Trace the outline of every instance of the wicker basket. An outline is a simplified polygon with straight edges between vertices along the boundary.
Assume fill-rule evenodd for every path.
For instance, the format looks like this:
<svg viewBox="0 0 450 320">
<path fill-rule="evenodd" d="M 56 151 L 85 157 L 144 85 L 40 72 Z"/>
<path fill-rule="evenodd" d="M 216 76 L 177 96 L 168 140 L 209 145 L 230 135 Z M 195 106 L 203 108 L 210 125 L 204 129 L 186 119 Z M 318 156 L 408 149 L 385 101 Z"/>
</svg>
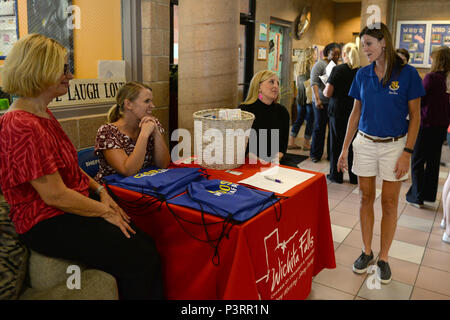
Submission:
<svg viewBox="0 0 450 320">
<path fill-rule="evenodd" d="M 249 134 L 249 129 L 251 129 L 255 117 L 252 113 L 241 110 L 241 120 L 219 120 L 219 109 L 207 109 L 198 111 L 193 114 L 194 124 L 194 140 L 195 150 L 199 158 L 199 163 L 202 167 L 212 169 L 223 170 L 236 168 L 243 164 L 245 160 L 245 153 L 248 142 Z M 211 132 L 219 134 L 223 139 L 217 139 L 211 135 Z M 222 155 L 215 155 L 215 147 L 222 151 Z M 237 135 L 231 141 L 231 132 Z M 216 144 L 222 142 L 222 148 Z M 209 129 L 216 129 L 207 133 Z"/>
</svg>

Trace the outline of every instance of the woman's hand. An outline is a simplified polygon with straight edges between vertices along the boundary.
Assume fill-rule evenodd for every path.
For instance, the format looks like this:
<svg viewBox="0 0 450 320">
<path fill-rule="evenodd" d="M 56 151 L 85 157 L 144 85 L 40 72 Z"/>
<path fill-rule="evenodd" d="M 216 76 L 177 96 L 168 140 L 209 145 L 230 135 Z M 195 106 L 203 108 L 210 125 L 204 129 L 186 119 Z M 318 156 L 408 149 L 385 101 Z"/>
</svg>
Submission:
<svg viewBox="0 0 450 320">
<path fill-rule="evenodd" d="M 134 234 L 136 233 L 130 226 L 129 224 L 131 220 L 129 216 L 123 211 L 109 195 L 105 190 L 100 191 L 100 201 L 107 206 L 108 209 L 102 216 L 105 220 L 120 228 L 121 230 L 127 238 L 130 238 L 128 231 Z"/>
<path fill-rule="evenodd" d="M 120 229 L 124 234 L 127 238 L 131 238 L 131 237 L 128 231 L 129 231 L 134 234 L 136 233 L 122 217 L 117 211 L 112 211 L 114 210 L 110 209 L 104 213 L 100 216 L 110 223 L 120 228 Z"/>
<path fill-rule="evenodd" d="M 117 204 L 110 196 L 104 188 L 100 193 L 99 197 L 101 202 L 106 205 L 113 210 L 118 212 L 127 223 L 129 223 L 131 220 L 129 216 L 125 213 L 121 207 L 117 205 Z"/>
<path fill-rule="evenodd" d="M 279 164 L 284 156 L 285 155 L 281 152 L 278 152 L 277 159 L 278 160 L 277 164 Z"/>
<path fill-rule="evenodd" d="M 318 98 L 317 100 L 316 98 L 316 103 L 314 104 L 317 109 L 323 109 L 323 105 L 322 101 Z"/>
<path fill-rule="evenodd" d="M 342 149 L 344 150 L 342 150 L 337 163 L 337 168 L 338 172 L 341 172 L 348 171 L 348 150 Z"/>
<path fill-rule="evenodd" d="M 394 172 L 396 175 L 396 179 L 399 179 L 409 172 L 410 165 L 410 161 L 411 155 L 405 152 L 403 152 L 397 161 L 396 166 L 395 164 Z"/>
<path fill-rule="evenodd" d="M 156 121 L 151 117 L 150 116 L 146 116 L 142 118 L 139 124 L 139 126 L 141 129 L 140 135 L 141 134 L 143 134 L 147 138 L 151 136 L 154 132 L 157 127 Z"/>
</svg>

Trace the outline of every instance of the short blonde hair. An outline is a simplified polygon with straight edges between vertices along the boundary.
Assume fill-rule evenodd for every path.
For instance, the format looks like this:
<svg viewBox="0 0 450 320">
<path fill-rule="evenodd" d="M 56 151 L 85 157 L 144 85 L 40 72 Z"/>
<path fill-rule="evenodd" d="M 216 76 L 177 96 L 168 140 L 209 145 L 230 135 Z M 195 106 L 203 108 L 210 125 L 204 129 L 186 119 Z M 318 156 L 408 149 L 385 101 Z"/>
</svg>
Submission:
<svg viewBox="0 0 450 320">
<path fill-rule="evenodd" d="M 246 105 L 254 103 L 258 98 L 259 92 L 259 88 L 260 84 L 275 75 L 278 75 L 274 72 L 269 70 L 264 70 L 257 72 L 253 77 L 250 83 L 250 87 L 247 96 L 246 100 L 242 103 Z M 276 99 L 277 102 L 280 98 L 280 93 Z"/>
<path fill-rule="evenodd" d="M 343 48 L 343 53 L 344 51 L 348 59 L 347 65 L 351 68 L 349 69 L 354 69 L 360 67 L 360 60 L 359 56 L 358 47 L 353 43 L 347 43 Z"/>
<path fill-rule="evenodd" d="M 8 93 L 17 95 L 23 97 L 35 97 L 52 85 L 58 83 L 64 71 L 65 56 L 67 55 L 67 49 L 58 42 L 43 35 L 37 34 L 30 34 L 17 41 L 8 55 L 5 61 L 2 73 L 2 90 Z"/>
<path fill-rule="evenodd" d="M 123 85 L 119 90 L 116 97 L 116 104 L 110 108 L 107 115 L 107 119 L 108 123 L 116 122 L 118 120 L 123 117 L 124 113 L 124 106 L 125 100 L 133 101 L 137 99 L 142 89 L 147 89 L 152 91 L 151 87 L 147 85 L 134 81 L 130 81 Z"/>
</svg>

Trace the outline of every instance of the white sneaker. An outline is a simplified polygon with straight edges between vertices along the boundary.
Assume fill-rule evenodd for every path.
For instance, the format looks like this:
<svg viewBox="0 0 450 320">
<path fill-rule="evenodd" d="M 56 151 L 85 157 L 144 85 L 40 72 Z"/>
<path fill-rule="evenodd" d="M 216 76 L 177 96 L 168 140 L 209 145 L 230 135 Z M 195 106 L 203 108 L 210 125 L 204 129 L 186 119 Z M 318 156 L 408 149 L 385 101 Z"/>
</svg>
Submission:
<svg viewBox="0 0 450 320">
<path fill-rule="evenodd" d="M 444 229 L 446 228 L 445 221 L 445 219 L 442 219 L 440 225 L 441 228 Z"/>
<path fill-rule="evenodd" d="M 407 203 L 412 206 L 420 209 L 424 208 L 424 206 L 425 205 L 421 204 L 410 202 L 407 200 L 406 201 Z"/>
<path fill-rule="evenodd" d="M 444 232 L 442 239 L 442 241 L 447 243 L 450 244 L 450 239 L 449 234 L 448 236 L 446 232 Z"/>
</svg>

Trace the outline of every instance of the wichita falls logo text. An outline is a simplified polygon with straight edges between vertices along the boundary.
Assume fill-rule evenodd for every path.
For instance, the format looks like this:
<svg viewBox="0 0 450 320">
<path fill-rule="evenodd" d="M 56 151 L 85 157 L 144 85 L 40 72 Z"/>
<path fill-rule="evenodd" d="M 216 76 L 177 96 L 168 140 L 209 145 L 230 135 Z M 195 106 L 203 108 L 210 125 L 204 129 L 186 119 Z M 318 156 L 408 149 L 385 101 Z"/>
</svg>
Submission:
<svg viewBox="0 0 450 320">
<path fill-rule="evenodd" d="M 275 229 L 272 233 L 265 237 L 264 240 L 266 255 L 267 273 L 255 282 L 265 284 L 270 284 L 270 298 L 280 299 L 287 294 L 296 285 L 298 280 L 304 275 L 309 267 L 311 267 L 314 259 L 314 238 L 311 234 L 311 229 L 307 229 L 301 234 L 298 230 L 290 237 L 286 240 L 280 241 L 279 230 Z M 263 297 L 264 300 L 269 297 Z"/>
</svg>

